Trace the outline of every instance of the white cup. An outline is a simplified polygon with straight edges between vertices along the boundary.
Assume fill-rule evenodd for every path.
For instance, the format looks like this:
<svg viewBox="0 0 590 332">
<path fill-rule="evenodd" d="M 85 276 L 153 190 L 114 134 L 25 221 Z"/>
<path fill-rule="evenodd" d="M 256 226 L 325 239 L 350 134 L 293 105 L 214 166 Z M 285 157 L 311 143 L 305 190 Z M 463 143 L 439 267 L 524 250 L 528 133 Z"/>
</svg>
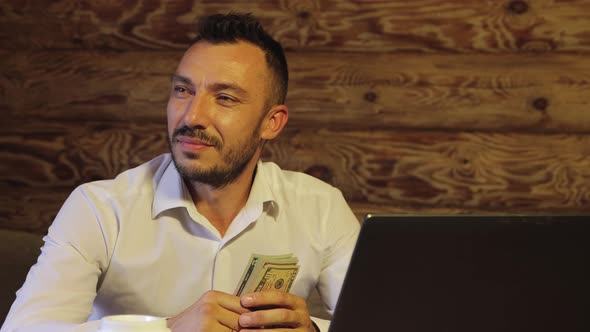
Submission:
<svg viewBox="0 0 590 332">
<path fill-rule="evenodd" d="M 114 315 L 102 317 L 99 332 L 170 332 L 171 330 L 167 328 L 166 319 L 159 317 L 143 315 Z"/>
</svg>

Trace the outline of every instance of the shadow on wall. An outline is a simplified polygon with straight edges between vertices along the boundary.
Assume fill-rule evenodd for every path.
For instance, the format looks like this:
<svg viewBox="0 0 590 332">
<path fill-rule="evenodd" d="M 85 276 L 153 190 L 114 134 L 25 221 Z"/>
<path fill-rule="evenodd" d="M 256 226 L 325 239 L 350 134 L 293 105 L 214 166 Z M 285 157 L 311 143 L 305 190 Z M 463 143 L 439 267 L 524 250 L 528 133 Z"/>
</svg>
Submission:
<svg viewBox="0 0 590 332">
<path fill-rule="evenodd" d="M 15 299 L 15 293 L 22 285 L 30 268 L 36 261 L 40 253 L 40 249 L 43 243 L 41 235 L 34 234 L 17 231 L 0 230 L 0 327 L 4 322 L 5 318 L 11 306 Z"/>
</svg>

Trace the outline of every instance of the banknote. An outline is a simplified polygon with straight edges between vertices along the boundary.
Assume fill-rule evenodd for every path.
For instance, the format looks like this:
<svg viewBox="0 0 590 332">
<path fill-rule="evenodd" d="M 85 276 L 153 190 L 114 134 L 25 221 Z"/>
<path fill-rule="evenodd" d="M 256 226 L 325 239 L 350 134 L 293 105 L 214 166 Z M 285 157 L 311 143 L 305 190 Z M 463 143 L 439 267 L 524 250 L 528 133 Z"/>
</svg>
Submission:
<svg viewBox="0 0 590 332">
<path fill-rule="evenodd" d="M 264 255 L 253 254 L 250 259 L 235 290 L 234 294 L 238 296 L 252 292 L 273 289 L 280 290 L 288 293 L 299 270 L 298 259 L 291 254 L 270 256 Z"/>
<path fill-rule="evenodd" d="M 255 284 L 256 286 L 254 292 L 264 291 L 269 290 L 277 290 L 287 292 L 289 291 L 298 271 L 298 267 L 286 266 L 282 265 L 268 264 L 264 269 L 262 273 L 261 272 L 262 278 Z"/>
</svg>

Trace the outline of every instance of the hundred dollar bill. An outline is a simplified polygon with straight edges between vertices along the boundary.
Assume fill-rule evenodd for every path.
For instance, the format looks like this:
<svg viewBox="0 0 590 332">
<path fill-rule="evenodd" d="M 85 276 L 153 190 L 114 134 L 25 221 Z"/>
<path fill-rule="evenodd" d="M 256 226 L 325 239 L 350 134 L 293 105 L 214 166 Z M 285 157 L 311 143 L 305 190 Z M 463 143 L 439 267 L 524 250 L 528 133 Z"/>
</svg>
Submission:
<svg viewBox="0 0 590 332">
<path fill-rule="evenodd" d="M 254 291 L 267 272 L 265 268 L 270 265 L 282 266 L 291 269 L 294 273 L 293 280 L 296 275 L 299 268 L 298 263 L 298 259 L 291 254 L 270 256 L 253 254 L 250 259 L 236 288 L 234 294 L 238 296 L 244 294 L 249 293 Z M 288 284 L 289 288 L 291 284 Z"/>
</svg>

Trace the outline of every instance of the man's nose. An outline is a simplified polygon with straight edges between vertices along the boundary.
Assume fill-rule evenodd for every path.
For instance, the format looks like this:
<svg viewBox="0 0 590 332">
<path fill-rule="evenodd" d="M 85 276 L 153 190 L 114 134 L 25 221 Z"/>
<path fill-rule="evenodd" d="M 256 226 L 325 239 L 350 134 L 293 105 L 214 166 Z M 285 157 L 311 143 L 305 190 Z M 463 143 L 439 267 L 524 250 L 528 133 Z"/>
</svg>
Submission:
<svg viewBox="0 0 590 332">
<path fill-rule="evenodd" d="M 191 100 L 187 105 L 185 110 L 184 119 L 185 124 L 192 128 L 199 127 L 206 128 L 209 124 L 210 120 L 209 113 L 210 106 L 206 95 L 202 93 L 197 92 L 191 99 Z"/>
</svg>

